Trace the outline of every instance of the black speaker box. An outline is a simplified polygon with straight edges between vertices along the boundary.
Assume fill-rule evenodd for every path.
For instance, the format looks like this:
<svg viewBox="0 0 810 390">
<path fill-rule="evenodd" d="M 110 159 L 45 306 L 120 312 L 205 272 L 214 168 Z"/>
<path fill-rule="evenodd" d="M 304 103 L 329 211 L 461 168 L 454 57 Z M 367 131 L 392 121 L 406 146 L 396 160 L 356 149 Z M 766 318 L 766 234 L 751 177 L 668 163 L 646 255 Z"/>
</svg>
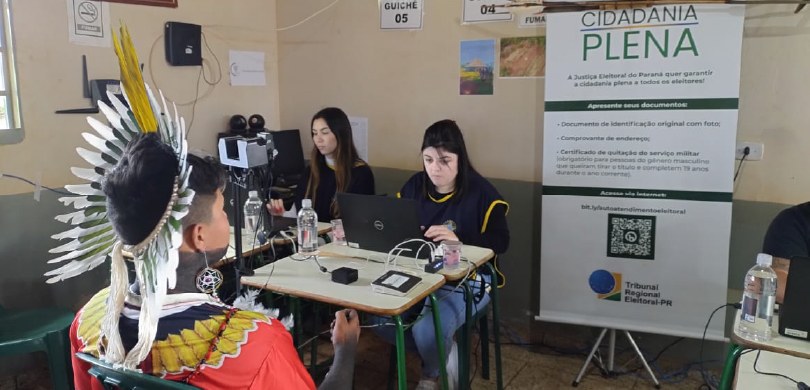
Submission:
<svg viewBox="0 0 810 390">
<path fill-rule="evenodd" d="M 170 21 L 165 24 L 165 29 L 164 33 L 165 41 L 165 53 L 167 62 L 174 66 L 199 66 L 202 64 L 201 49 L 201 25 Z"/>
</svg>

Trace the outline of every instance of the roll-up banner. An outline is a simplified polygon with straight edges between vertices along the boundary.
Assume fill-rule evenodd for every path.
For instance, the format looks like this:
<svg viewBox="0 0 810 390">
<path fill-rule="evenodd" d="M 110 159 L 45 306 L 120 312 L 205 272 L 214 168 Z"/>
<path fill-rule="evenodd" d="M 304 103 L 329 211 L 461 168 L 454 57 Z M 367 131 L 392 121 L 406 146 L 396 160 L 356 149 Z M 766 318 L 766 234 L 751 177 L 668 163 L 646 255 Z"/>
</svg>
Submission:
<svg viewBox="0 0 810 390">
<path fill-rule="evenodd" d="M 655 7 L 548 14 L 547 27 L 541 249 L 541 285 L 539 319 L 560 322 L 700 338 L 711 310 L 726 302 L 735 145 L 738 114 L 740 65 L 744 7 L 724 5 L 664 5 Z M 723 339 L 724 315 L 713 319 L 706 338 L 717 340 Z"/>
</svg>

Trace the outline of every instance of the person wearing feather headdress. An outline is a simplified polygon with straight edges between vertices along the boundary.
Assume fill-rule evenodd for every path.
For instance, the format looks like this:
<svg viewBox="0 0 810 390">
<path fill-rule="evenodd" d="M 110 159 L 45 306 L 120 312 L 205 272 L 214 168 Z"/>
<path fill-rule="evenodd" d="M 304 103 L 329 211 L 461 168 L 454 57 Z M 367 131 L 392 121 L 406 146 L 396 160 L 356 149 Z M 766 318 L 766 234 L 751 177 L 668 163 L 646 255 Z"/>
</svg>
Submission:
<svg viewBox="0 0 810 390">
<path fill-rule="evenodd" d="M 243 309 L 221 303 L 215 295 L 222 276 L 208 264 L 222 257 L 229 243 L 229 229 L 222 192 L 225 182 L 223 171 L 214 161 L 187 154 L 184 122 L 175 112 L 172 117 L 164 100 L 162 106 L 142 80 L 136 54 L 126 29 L 121 29 L 121 42 L 114 36 L 128 108 L 111 93 L 112 108 L 98 102 L 111 126 L 89 117 L 88 121 L 98 135 L 87 133 L 82 135 L 97 151 L 78 148 L 79 154 L 94 167 L 90 169 L 72 168 L 73 173 L 90 183 L 66 187 L 77 196 L 59 199 L 78 211 L 56 218 L 75 227 L 53 238 L 69 241 L 50 251 L 64 254 L 50 262 L 68 262 L 59 268 L 46 273 L 51 283 L 81 274 L 111 258 L 111 285 L 93 296 L 76 317 L 70 331 L 75 386 L 80 389 L 103 389 L 102 385 L 88 374 L 89 366 L 74 355 L 78 352 L 90 354 L 124 369 L 138 370 L 169 380 L 182 381 L 200 388 L 265 388 L 284 389 L 315 388 L 314 383 L 301 362 L 284 321 L 276 319 L 275 313 Z M 355 350 L 359 335 L 359 321 L 356 311 L 337 311 L 332 337 L 335 348 L 335 360 L 320 389 L 351 388 Z M 129 286 L 123 252 L 132 253 L 137 282 Z"/>
</svg>

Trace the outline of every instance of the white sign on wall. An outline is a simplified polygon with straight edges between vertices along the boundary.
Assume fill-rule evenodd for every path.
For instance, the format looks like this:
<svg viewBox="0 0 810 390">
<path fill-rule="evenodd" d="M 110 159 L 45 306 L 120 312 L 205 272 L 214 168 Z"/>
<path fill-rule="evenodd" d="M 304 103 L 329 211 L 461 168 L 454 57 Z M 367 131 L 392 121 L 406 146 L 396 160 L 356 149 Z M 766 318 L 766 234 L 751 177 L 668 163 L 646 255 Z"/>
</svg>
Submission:
<svg viewBox="0 0 810 390">
<path fill-rule="evenodd" d="M 512 11 L 508 8 L 500 6 L 512 3 L 508 0 L 462 0 L 463 4 L 463 23 L 491 22 L 494 21 L 508 21 L 512 20 Z"/>
<path fill-rule="evenodd" d="M 520 15 L 519 20 L 519 27 L 524 28 L 538 27 L 542 27 L 546 25 L 546 14 L 538 14 L 532 13 L 530 14 L 524 14 Z"/>
<path fill-rule="evenodd" d="M 382 0 L 379 2 L 380 10 L 380 28 L 383 30 L 417 30 L 422 28 L 423 12 L 423 0 Z"/>
<path fill-rule="evenodd" d="M 110 28 L 111 24 L 109 6 L 107 2 L 91 0 L 67 0 L 69 42 L 76 44 L 90 46 L 111 47 L 111 37 Z"/>
</svg>

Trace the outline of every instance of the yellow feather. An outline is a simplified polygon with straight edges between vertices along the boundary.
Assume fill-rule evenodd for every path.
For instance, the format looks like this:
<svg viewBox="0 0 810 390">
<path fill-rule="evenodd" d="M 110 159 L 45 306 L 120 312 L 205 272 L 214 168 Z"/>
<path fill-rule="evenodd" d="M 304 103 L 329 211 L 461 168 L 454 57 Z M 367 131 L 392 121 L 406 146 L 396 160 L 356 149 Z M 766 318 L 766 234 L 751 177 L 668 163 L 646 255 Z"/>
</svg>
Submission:
<svg viewBox="0 0 810 390">
<path fill-rule="evenodd" d="M 154 114 L 147 94 L 140 67 L 140 63 L 129 33 L 125 26 L 121 26 L 120 31 L 121 37 L 120 41 L 113 31 L 113 38 L 115 51 L 118 58 L 121 76 L 121 83 L 129 101 L 130 107 L 142 133 L 152 133 L 157 131 L 157 122 Z"/>
</svg>

